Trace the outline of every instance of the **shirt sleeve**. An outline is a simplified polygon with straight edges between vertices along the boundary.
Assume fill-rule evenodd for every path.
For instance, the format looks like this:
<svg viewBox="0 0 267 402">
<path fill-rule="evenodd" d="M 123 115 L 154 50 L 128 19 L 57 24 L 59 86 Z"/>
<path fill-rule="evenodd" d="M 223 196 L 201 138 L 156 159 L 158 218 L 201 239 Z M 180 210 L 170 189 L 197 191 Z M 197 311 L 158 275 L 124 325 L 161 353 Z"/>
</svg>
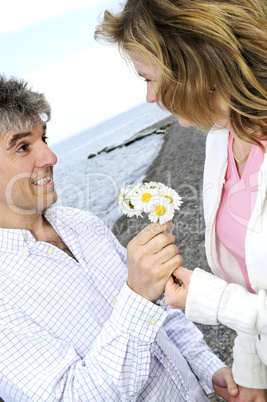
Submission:
<svg viewBox="0 0 267 402">
<path fill-rule="evenodd" d="M 173 310 L 169 308 L 168 311 L 168 317 L 164 324 L 164 328 L 170 339 L 172 340 L 184 357 L 207 394 L 214 392 L 212 382 L 213 374 L 222 367 L 226 367 L 224 363 L 215 355 L 204 341 L 202 332 L 191 322 L 187 320 L 184 314 L 178 310 Z"/>
<path fill-rule="evenodd" d="M 134 292 L 125 284 L 117 298 L 116 304 L 112 314 L 93 344 L 90 352 L 83 359 L 77 354 L 74 347 L 62 339 L 56 338 L 20 312 L 11 307 L 5 310 L 6 320 L 1 320 L 1 331 L 0 336 L 1 356 L 0 369 L 2 377 L 1 382 L 1 396 L 9 400 L 15 400 L 19 394 L 19 401 L 36 401 L 77 400 L 81 401 L 110 400 L 129 400 L 139 394 L 148 377 L 150 364 L 153 353 L 153 344 L 159 329 L 168 315 L 162 308 L 148 301 Z"/>
</svg>

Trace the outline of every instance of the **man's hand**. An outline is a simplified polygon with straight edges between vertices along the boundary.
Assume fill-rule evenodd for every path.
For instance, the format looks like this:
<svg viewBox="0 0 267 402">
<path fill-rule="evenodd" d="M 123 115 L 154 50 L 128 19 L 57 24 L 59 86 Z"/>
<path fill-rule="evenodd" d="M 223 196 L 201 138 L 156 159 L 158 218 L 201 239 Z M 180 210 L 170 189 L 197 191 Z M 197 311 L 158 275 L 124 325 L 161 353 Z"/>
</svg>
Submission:
<svg viewBox="0 0 267 402">
<path fill-rule="evenodd" d="M 185 308 L 188 291 L 188 289 L 190 282 L 191 276 L 193 273 L 192 271 L 182 267 L 180 267 L 173 272 L 173 276 L 182 281 L 183 285 L 178 287 L 172 276 L 171 276 L 166 284 L 165 290 L 165 294 L 166 300 L 170 307 L 173 308 L 184 310 Z"/>
<path fill-rule="evenodd" d="M 223 368 L 214 373 L 212 380 L 214 389 L 217 394 L 225 400 L 231 402 L 267 402 L 267 391 L 263 389 L 254 389 L 246 388 L 236 384 L 234 381 L 231 370 L 228 368 Z"/>
<path fill-rule="evenodd" d="M 238 397 L 239 391 L 238 387 L 235 382 L 232 375 L 232 371 L 228 368 L 227 367 L 223 367 L 215 372 L 212 378 L 213 386 L 214 389 L 217 394 L 225 400 L 231 402 L 235 402 L 240 400 L 236 397 Z"/>
<path fill-rule="evenodd" d="M 174 270 L 182 264 L 182 258 L 178 253 L 178 248 L 173 244 L 175 240 L 174 235 L 164 232 L 173 226 L 172 222 L 161 225 L 158 223 L 153 223 L 149 225 L 138 234 L 128 245 L 127 249 L 128 253 L 127 257 L 128 269 L 128 286 L 134 291 L 150 301 L 155 301 L 163 294 L 166 283 Z"/>
</svg>

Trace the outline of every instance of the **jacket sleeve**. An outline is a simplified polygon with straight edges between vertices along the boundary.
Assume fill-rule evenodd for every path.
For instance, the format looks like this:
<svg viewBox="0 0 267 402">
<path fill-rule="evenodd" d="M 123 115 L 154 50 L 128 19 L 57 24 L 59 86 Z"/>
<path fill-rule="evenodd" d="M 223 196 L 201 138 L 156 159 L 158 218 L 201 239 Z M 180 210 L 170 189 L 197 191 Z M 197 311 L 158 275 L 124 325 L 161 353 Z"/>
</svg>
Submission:
<svg viewBox="0 0 267 402">
<path fill-rule="evenodd" d="M 188 319 L 201 323 L 215 325 L 219 322 L 239 332 L 243 332 L 252 335 L 267 334 L 267 305 L 266 292 L 261 289 L 258 294 L 252 294 L 245 290 L 242 286 L 235 284 L 229 284 L 225 281 L 203 270 L 196 268 L 191 278 L 186 305 L 186 315 Z"/>
<path fill-rule="evenodd" d="M 104 400 L 108 396 L 109 401 L 129 400 L 140 393 L 148 377 L 155 338 L 167 315 L 162 308 L 146 300 L 134 292 L 125 284 L 117 298 L 114 310 L 110 318 L 103 327 L 92 346 L 90 352 L 83 358 L 76 353 L 75 349 L 71 344 L 64 341 L 64 336 L 57 338 L 33 322 L 20 311 L 5 306 L 5 310 L 1 308 L 0 337 L 1 360 L 0 365 L 0 393 L 4 400 L 15 400 L 28 401 L 55 401 L 59 400 L 86 401 Z"/>
<path fill-rule="evenodd" d="M 258 335 L 250 335 L 242 333 L 239 333 L 235 340 L 235 345 L 233 349 L 233 365 L 232 369 L 234 378 L 237 384 L 250 388 L 263 389 L 267 389 L 267 367 L 262 361 L 259 357 L 257 350 L 258 339 Z"/>
<path fill-rule="evenodd" d="M 247 374 L 242 376 L 237 373 L 245 372 L 243 368 L 252 367 L 249 371 L 250 375 L 253 369 L 256 377 L 256 372 L 259 379 L 260 388 L 267 388 L 267 300 L 265 291 L 261 290 L 256 294 L 252 294 L 245 290 L 242 286 L 235 284 L 228 284 L 226 281 L 196 267 L 191 277 L 186 304 L 185 314 L 189 320 L 200 323 L 210 325 L 217 325 L 219 322 L 233 329 L 239 334 L 244 334 L 237 339 L 234 350 L 235 365 L 234 366 L 234 372 L 238 378 L 239 384 L 248 387 L 251 382 Z M 260 380 L 263 375 L 264 381 Z M 252 385 L 254 384 L 254 380 L 252 380 Z"/>
</svg>

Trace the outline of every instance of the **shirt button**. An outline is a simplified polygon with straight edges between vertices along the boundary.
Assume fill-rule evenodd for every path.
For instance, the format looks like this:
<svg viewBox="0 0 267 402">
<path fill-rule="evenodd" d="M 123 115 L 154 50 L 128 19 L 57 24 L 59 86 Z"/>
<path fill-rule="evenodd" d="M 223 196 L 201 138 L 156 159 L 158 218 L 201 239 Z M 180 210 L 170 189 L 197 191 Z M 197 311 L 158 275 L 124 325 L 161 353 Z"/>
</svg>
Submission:
<svg viewBox="0 0 267 402">
<path fill-rule="evenodd" d="M 24 255 L 27 254 L 27 249 L 24 248 L 22 251 L 22 252 Z"/>
<path fill-rule="evenodd" d="M 27 234 L 23 234 L 24 241 L 25 240 L 27 239 Z"/>
<path fill-rule="evenodd" d="M 115 297 L 111 300 L 115 303 L 117 303 L 117 298 Z"/>
<path fill-rule="evenodd" d="M 54 253 L 54 249 L 53 248 L 49 248 L 48 250 L 48 254 L 53 255 Z"/>
<path fill-rule="evenodd" d="M 164 363 L 167 365 L 168 365 L 168 361 L 165 357 L 164 359 Z"/>
<path fill-rule="evenodd" d="M 149 322 L 149 323 L 151 326 L 155 326 L 157 322 L 158 321 L 154 318 L 151 318 Z"/>
</svg>

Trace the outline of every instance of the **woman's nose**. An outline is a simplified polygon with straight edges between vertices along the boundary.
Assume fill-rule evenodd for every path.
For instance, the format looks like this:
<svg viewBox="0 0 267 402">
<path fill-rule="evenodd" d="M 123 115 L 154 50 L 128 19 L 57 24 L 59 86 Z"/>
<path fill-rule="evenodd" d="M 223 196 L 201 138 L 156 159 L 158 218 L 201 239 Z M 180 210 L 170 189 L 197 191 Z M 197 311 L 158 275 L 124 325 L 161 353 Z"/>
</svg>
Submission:
<svg viewBox="0 0 267 402">
<path fill-rule="evenodd" d="M 150 81 L 149 83 L 148 81 L 147 86 L 147 92 L 146 99 L 147 103 L 155 103 L 155 94 L 154 89 Z"/>
</svg>

